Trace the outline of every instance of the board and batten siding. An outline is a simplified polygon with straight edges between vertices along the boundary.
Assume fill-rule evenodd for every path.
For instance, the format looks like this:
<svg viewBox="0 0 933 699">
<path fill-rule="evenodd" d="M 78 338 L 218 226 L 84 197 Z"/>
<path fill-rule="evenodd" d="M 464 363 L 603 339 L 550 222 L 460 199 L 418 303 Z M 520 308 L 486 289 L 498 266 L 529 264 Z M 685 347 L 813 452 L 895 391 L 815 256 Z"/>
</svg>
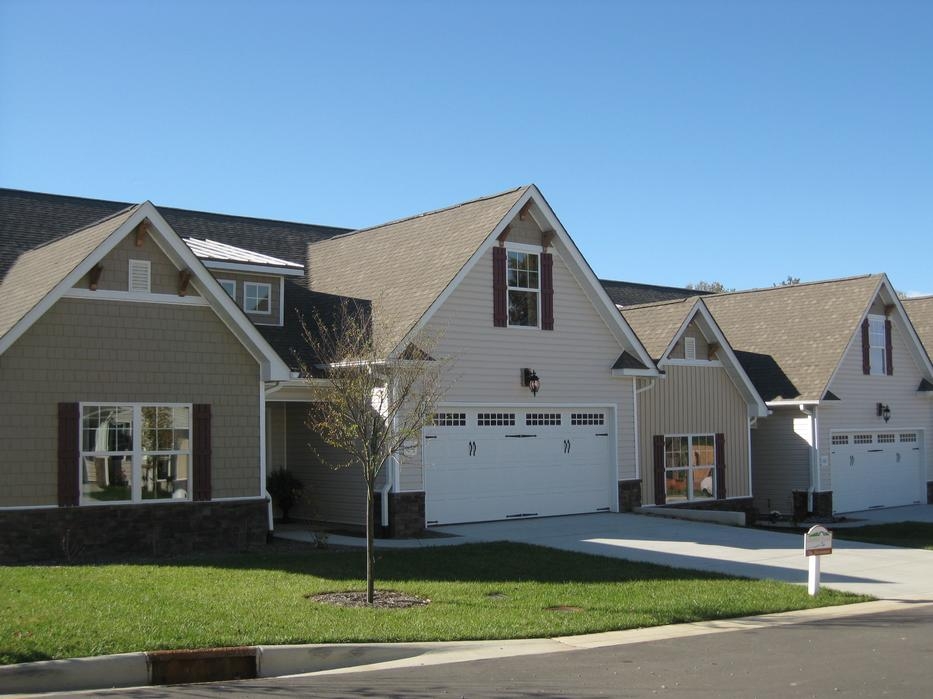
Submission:
<svg viewBox="0 0 933 699">
<path fill-rule="evenodd" d="M 334 465 L 346 463 L 348 458 L 345 452 L 325 444 L 317 434 L 307 428 L 306 421 L 310 404 L 301 402 L 268 402 L 267 407 L 267 450 L 268 469 L 284 468 L 294 474 L 304 485 L 303 497 L 289 515 L 301 519 L 356 525 L 364 524 L 366 495 L 365 485 L 359 465 L 351 465 L 344 468 L 333 468 Z M 381 473 L 377 481 L 377 487 L 383 482 Z"/>
<path fill-rule="evenodd" d="M 751 431 L 754 505 L 760 512 L 765 513 L 776 510 L 782 513 L 793 513 L 793 502 L 792 491 L 797 490 L 807 490 L 810 486 L 812 431 L 810 418 L 796 406 L 788 407 L 774 407 L 771 416 L 757 420 L 757 426 Z"/>
<path fill-rule="evenodd" d="M 260 479 L 260 367 L 210 308 L 62 298 L 0 357 L 0 379 L 4 400 L 0 402 L 0 469 L 5 485 L 0 491 L 0 507 L 57 504 L 57 407 L 59 402 L 208 403 L 212 409 L 212 497 L 258 497 L 264 492 Z"/>
<path fill-rule="evenodd" d="M 642 480 L 643 504 L 655 504 L 653 470 L 653 435 L 724 434 L 726 469 L 726 497 L 748 497 L 750 493 L 748 458 L 748 406 L 719 362 L 706 365 L 687 365 L 669 364 L 664 367 L 668 378 L 655 381 L 653 387 L 638 394 L 639 448 Z"/>
<path fill-rule="evenodd" d="M 820 490 L 832 490 L 831 475 L 831 432 L 839 430 L 890 431 L 922 431 L 923 448 L 921 471 L 927 480 L 931 480 L 930 456 L 933 443 L 933 401 L 924 393 L 918 393 L 917 389 L 923 376 L 906 345 L 908 340 L 899 323 L 894 321 L 892 328 L 893 375 L 864 375 L 862 367 L 861 333 L 855 334 L 829 387 L 830 391 L 839 397 L 840 401 L 825 401 L 818 407 L 818 443 L 820 451 Z M 891 410 L 890 420 L 886 423 L 876 414 L 878 402 L 888 405 Z M 883 480 L 879 480 L 879 487 L 883 487 Z"/>
<path fill-rule="evenodd" d="M 428 324 L 427 333 L 440 339 L 430 354 L 450 358 L 451 364 L 446 371 L 450 384 L 444 398 L 445 403 L 470 403 L 480 405 L 610 405 L 615 407 L 617 444 L 616 463 L 619 479 L 635 478 L 633 379 L 610 376 L 611 368 L 623 350 L 565 265 L 559 249 L 554 251 L 553 277 L 555 325 L 552 331 L 519 327 L 493 327 L 492 250 L 488 251 L 450 295 Z M 415 458 L 404 459 L 400 469 L 401 491 L 419 491 L 424 489 L 421 449 Z M 521 384 L 521 368 L 535 369 L 541 381 L 541 389 L 535 397 Z"/>
</svg>

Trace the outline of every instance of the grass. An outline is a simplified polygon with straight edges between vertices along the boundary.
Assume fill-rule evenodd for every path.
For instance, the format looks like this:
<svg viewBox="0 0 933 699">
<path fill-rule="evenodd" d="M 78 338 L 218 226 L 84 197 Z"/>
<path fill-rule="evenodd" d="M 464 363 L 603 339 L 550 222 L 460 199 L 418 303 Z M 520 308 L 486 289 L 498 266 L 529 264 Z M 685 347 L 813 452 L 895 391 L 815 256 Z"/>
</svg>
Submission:
<svg viewBox="0 0 933 699">
<path fill-rule="evenodd" d="M 97 565 L 1 567 L 0 575 L 0 664 L 146 650 L 265 644 L 423 641 L 556 636 L 733 617 L 863 601 L 867 598 L 824 589 L 815 599 L 802 587 L 773 581 L 758 581 L 508 543 L 379 552 L 376 586 L 430 598 L 429 606 L 406 609 L 334 608 L 310 601 L 305 596 L 319 592 L 363 589 L 364 553 L 355 551 L 268 551 L 175 560 L 169 563 L 128 563 Z M 581 611 L 552 611 L 556 606 L 577 607 Z"/>
<path fill-rule="evenodd" d="M 833 538 L 838 539 L 844 539 L 886 545 L 933 550 L 933 523 L 923 522 L 902 522 L 885 524 L 869 525 L 857 527 L 840 527 L 833 530 Z"/>
</svg>

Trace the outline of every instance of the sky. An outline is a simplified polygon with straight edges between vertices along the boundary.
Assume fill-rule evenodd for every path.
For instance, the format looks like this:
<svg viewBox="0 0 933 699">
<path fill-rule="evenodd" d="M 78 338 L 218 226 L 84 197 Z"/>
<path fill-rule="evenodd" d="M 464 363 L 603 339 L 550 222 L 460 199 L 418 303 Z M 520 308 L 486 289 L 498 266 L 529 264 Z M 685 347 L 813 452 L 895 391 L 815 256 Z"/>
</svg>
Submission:
<svg viewBox="0 0 933 699">
<path fill-rule="evenodd" d="M 807 281 L 886 271 L 897 289 L 908 294 L 933 294 L 933 1 L 651 1 L 639 2 L 484 0 L 311 1 L 131 0 L 0 0 L 0 187 L 348 227 L 364 227 L 532 183 L 538 186 L 596 273 L 605 278 L 675 286 L 713 279 L 732 289 L 769 286 L 792 276 Z"/>
</svg>

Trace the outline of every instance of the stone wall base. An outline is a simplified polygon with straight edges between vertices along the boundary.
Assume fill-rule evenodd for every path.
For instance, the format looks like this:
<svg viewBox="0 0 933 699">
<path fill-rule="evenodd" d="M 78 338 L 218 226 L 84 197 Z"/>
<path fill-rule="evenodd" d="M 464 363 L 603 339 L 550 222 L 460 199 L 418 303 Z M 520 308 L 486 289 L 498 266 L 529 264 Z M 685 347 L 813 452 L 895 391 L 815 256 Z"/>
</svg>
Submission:
<svg viewBox="0 0 933 699">
<path fill-rule="evenodd" d="M 832 491 L 823 491 L 812 493 L 812 514 L 816 517 L 831 517 L 833 513 L 833 506 Z"/>
<path fill-rule="evenodd" d="M 640 480 L 620 480 L 618 483 L 618 499 L 620 512 L 632 512 L 636 508 L 642 505 L 642 485 Z"/>
<path fill-rule="evenodd" d="M 754 506 L 753 498 L 749 497 L 745 498 L 734 498 L 718 500 L 710 500 L 690 501 L 675 503 L 669 503 L 661 507 L 669 509 L 710 510 L 720 511 L 743 512 L 746 514 L 746 521 L 750 524 L 756 521 L 757 515 L 757 510 Z"/>
<path fill-rule="evenodd" d="M 268 533 L 267 505 L 264 499 L 220 502 L 175 502 L 154 504 L 63 507 L 44 509 L 0 510 L 0 563 L 7 564 L 52 561 L 79 562 L 138 555 L 158 558 L 190 553 L 226 550 L 248 550 L 265 544 Z"/>
</svg>

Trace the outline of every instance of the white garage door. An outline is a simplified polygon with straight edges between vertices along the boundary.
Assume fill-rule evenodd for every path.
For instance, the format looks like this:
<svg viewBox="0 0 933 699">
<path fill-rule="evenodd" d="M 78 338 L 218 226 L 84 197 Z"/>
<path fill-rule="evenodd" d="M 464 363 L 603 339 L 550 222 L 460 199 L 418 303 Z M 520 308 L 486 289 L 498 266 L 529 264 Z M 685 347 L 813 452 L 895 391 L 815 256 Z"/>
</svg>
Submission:
<svg viewBox="0 0 933 699">
<path fill-rule="evenodd" d="M 921 489 L 926 486 L 922 482 L 920 469 L 921 441 L 920 434 L 916 432 L 869 432 L 850 431 L 833 433 L 831 437 L 831 476 L 834 510 L 838 512 L 858 511 L 875 507 L 887 507 L 912 504 L 921 502 Z"/>
<path fill-rule="evenodd" d="M 427 525 L 604 511 L 609 509 L 615 481 L 610 464 L 611 411 L 605 408 L 570 409 L 517 407 L 513 408 L 449 408 L 437 414 L 433 425 L 424 429 L 424 464 Z"/>
</svg>

